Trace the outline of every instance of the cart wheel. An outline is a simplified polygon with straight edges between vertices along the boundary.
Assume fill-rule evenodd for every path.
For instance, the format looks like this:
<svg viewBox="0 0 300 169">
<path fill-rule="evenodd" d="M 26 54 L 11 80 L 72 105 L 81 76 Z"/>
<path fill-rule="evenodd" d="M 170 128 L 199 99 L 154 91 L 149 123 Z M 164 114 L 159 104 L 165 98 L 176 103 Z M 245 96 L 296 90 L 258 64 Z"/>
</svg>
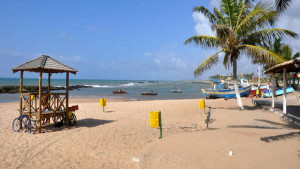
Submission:
<svg viewBox="0 0 300 169">
<path fill-rule="evenodd" d="M 70 126 L 74 126 L 76 124 L 77 120 L 76 115 L 73 113 L 69 120 L 69 124 Z"/>
<path fill-rule="evenodd" d="M 30 134 L 35 134 L 35 133 L 37 130 L 37 124 L 35 120 L 29 120 L 29 122 L 27 126 L 27 132 Z"/>
<path fill-rule="evenodd" d="M 42 118 L 41 121 L 42 125 L 46 125 L 50 123 L 50 118 Z"/>
<path fill-rule="evenodd" d="M 21 128 L 21 125 L 20 118 L 15 118 L 13 121 L 12 126 L 12 130 L 15 132 L 19 132 Z"/>
<path fill-rule="evenodd" d="M 52 117 L 52 119 L 54 123 L 63 122 L 64 121 L 64 117 L 62 116 L 54 116 L 56 117 Z"/>
</svg>

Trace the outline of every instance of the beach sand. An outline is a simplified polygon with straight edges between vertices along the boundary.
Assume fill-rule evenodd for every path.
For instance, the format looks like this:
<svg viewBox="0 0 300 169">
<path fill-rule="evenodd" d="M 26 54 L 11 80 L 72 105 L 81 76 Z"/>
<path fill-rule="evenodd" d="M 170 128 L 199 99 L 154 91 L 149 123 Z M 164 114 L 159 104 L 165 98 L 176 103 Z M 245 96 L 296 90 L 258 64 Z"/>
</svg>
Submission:
<svg viewBox="0 0 300 169">
<path fill-rule="evenodd" d="M 0 168 L 72 168 L 131 169 L 172 169 L 183 168 L 190 169 L 201 168 L 210 169 L 231 168 L 229 169 L 240 168 L 259 169 L 264 168 L 281 169 L 285 168 L 294 169 L 300 168 L 300 129 L 290 125 L 287 121 L 275 114 L 261 109 L 253 109 L 251 99 L 243 98 L 244 103 L 250 110 L 239 111 L 235 100 L 229 100 L 219 99 L 206 101 L 206 105 L 214 107 L 211 117 L 214 121 L 209 125 L 209 129 L 205 129 L 205 116 L 204 111 L 199 109 L 198 105 L 199 99 L 183 100 L 135 101 L 123 101 L 109 100 L 105 108 L 106 112 L 102 112 L 98 99 L 71 99 L 70 105 L 79 105 L 79 109 L 76 113 L 78 122 L 75 127 L 57 128 L 49 126 L 43 133 L 32 135 L 23 132 L 17 133 L 12 131 L 11 126 L 13 119 L 18 116 L 18 103 L 0 103 Z M 159 139 L 159 129 L 149 128 L 149 111 L 162 110 L 163 138 Z M 133 158 L 139 158 L 139 162 L 133 161 Z M 231 150 L 233 155 L 228 155 Z"/>
</svg>

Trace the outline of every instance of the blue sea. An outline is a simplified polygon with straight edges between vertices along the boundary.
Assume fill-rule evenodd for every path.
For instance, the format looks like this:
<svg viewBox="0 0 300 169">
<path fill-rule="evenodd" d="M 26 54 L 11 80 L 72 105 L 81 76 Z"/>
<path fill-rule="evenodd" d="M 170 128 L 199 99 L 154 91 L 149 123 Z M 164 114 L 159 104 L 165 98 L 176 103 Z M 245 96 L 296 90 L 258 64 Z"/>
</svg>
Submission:
<svg viewBox="0 0 300 169">
<path fill-rule="evenodd" d="M 211 84 L 208 84 L 190 81 L 161 81 L 129 80 L 106 80 L 84 79 L 70 79 L 70 85 L 84 85 L 92 88 L 82 88 L 78 90 L 70 90 L 69 93 L 71 98 L 109 98 L 129 100 L 155 100 L 178 99 L 188 99 L 205 98 L 201 91 L 202 88 L 209 88 Z M 19 86 L 19 78 L 0 78 L 0 86 Z M 0 96 L 0 102 L 13 102 L 18 101 L 19 94 L 5 94 L 1 93 Z M 34 79 L 24 78 L 24 86 L 38 86 L 38 79 Z M 65 86 L 65 79 L 51 79 L 51 86 Z M 139 93 L 148 91 L 152 90 L 159 94 L 155 96 L 144 96 Z M 125 90 L 128 94 L 112 94 L 112 91 L 119 89 Z M 179 88 L 183 93 L 172 93 L 172 90 L 178 90 Z M 47 86 L 48 83 L 47 80 L 43 80 L 43 86 Z M 62 90 L 57 92 L 63 92 Z"/>
</svg>

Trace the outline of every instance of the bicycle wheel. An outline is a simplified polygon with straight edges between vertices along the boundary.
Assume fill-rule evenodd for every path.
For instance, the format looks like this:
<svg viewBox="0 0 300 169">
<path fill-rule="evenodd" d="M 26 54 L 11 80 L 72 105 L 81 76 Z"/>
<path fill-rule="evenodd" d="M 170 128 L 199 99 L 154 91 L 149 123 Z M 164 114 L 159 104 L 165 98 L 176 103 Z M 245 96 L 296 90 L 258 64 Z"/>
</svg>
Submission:
<svg viewBox="0 0 300 169">
<path fill-rule="evenodd" d="M 24 126 L 24 128 L 27 132 L 28 128 L 29 118 L 26 116 L 21 116 L 22 118 L 22 123 L 21 128 L 23 128 Z"/>
<path fill-rule="evenodd" d="M 35 120 L 30 120 L 28 121 L 27 132 L 30 134 L 35 134 L 35 133 L 37 130 L 37 124 Z"/>
<path fill-rule="evenodd" d="M 70 126 L 74 126 L 76 124 L 77 120 L 76 115 L 73 113 L 69 120 L 69 124 Z"/>
<path fill-rule="evenodd" d="M 20 118 L 15 118 L 13 121 L 12 126 L 12 130 L 15 132 L 19 132 L 21 128 L 21 123 Z"/>
</svg>

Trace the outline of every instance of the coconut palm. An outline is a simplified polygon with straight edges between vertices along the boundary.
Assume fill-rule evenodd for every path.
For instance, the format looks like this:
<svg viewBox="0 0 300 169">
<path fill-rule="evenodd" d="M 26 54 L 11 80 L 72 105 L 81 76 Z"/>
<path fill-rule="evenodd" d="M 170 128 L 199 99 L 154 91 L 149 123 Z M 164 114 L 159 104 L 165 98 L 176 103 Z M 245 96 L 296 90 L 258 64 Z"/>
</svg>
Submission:
<svg viewBox="0 0 300 169">
<path fill-rule="evenodd" d="M 287 36 L 293 37 L 297 37 L 297 34 L 289 30 L 271 27 L 278 17 L 277 12 L 272 10 L 271 5 L 267 3 L 259 2 L 255 4 L 250 0 L 221 0 L 220 8 L 214 8 L 212 12 L 203 6 L 195 7 L 193 11 L 202 13 L 210 22 L 212 31 L 215 33 L 215 36 L 201 35 L 197 35 L 190 38 L 185 41 L 185 44 L 193 44 L 207 48 L 217 48 L 219 51 L 205 59 L 194 72 L 194 76 L 198 76 L 219 62 L 219 56 L 222 52 L 224 55 L 223 63 L 227 69 L 232 65 L 233 71 L 233 79 L 237 80 L 237 61 L 242 53 L 254 60 L 259 60 L 260 63 L 279 63 L 284 60 L 277 54 L 269 50 L 262 47 L 264 42 L 278 38 L 283 38 Z M 242 110 L 243 109 L 243 105 L 241 101 L 236 82 L 235 83 L 235 88 L 238 104 Z"/>
<path fill-rule="evenodd" d="M 282 42 L 282 39 L 276 37 L 272 43 L 271 41 L 264 45 L 265 48 L 274 52 L 278 54 L 284 61 L 288 61 L 296 58 L 299 57 L 300 53 L 298 52 L 293 55 L 292 56 L 293 50 L 289 45 Z M 278 73 L 275 75 L 276 83 L 276 87 L 279 88 L 280 88 L 278 81 L 278 79 L 282 79 L 283 78 L 282 74 Z M 292 77 L 293 76 L 289 75 L 286 81 L 289 87 L 289 85 L 291 85 L 295 88 L 295 76 L 293 79 L 292 84 L 289 84 L 288 82 L 291 81 Z M 274 64 L 264 63 L 264 69 L 268 69 L 275 65 Z M 256 61 L 254 61 L 254 63 L 259 63 Z"/>
<path fill-rule="evenodd" d="M 283 12 L 288 7 L 292 0 L 276 0 L 276 10 L 279 12 Z"/>
</svg>

